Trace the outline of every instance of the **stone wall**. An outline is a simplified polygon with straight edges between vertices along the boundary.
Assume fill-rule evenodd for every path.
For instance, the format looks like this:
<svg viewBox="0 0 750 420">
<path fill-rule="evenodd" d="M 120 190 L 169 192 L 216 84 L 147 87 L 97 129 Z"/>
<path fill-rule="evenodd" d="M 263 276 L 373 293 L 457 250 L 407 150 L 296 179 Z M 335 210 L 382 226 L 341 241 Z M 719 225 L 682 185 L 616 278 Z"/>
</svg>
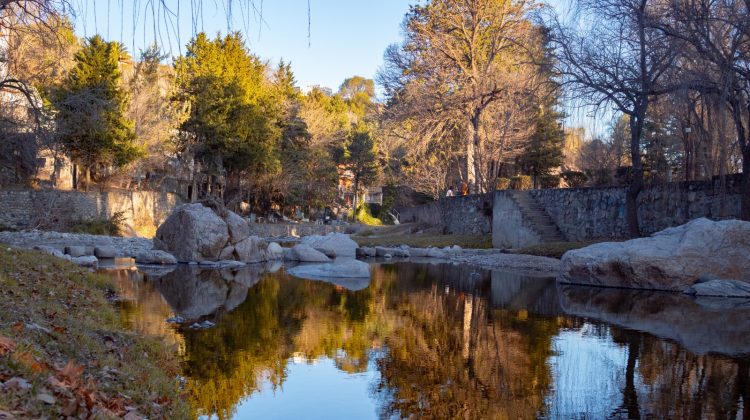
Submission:
<svg viewBox="0 0 750 420">
<path fill-rule="evenodd" d="M 487 234 L 492 231 L 492 194 L 451 197 L 443 198 L 437 201 L 418 206 L 397 209 L 400 223 L 417 223 L 442 228 L 443 233 L 448 234 L 473 235 Z"/>
<path fill-rule="evenodd" d="M 639 196 L 638 203 L 639 220 L 642 233 L 646 235 L 660 231 L 666 228 L 680 225 L 698 217 L 705 217 L 716 220 L 739 217 L 740 211 L 740 178 L 736 176 L 727 177 L 726 191 L 723 195 L 719 181 L 682 182 L 651 186 L 644 189 Z M 568 240 L 575 241 L 604 238 L 623 238 L 627 236 L 628 228 L 625 216 L 625 188 L 582 188 L 580 189 L 551 189 L 530 191 L 530 193 L 546 211 Z"/>
<path fill-rule="evenodd" d="M 497 191 L 494 196 L 492 230 L 492 242 L 494 248 L 520 248 L 539 244 L 542 240 L 541 235 L 533 229 L 532 225 L 524 216 L 520 208 L 507 191 Z"/>
<path fill-rule="evenodd" d="M 156 229 L 180 201 L 176 194 L 147 191 L 130 191 L 86 192 L 50 190 L 0 190 L 0 225 L 16 229 L 28 229 L 41 228 L 52 229 L 64 227 L 85 220 L 96 220 L 109 218 L 116 213 L 121 212 L 124 219 L 126 235 L 152 237 Z"/>
</svg>

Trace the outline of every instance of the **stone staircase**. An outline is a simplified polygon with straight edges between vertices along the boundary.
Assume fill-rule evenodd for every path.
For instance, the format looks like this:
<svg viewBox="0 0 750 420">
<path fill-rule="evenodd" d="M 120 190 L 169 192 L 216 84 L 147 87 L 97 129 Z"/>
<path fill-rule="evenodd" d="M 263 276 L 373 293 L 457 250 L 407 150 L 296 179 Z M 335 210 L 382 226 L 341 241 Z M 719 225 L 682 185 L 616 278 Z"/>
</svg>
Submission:
<svg viewBox="0 0 750 420">
<path fill-rule="evenodd" d="M 530 195 L 528 191 L 521 191 L 509 190 L 510 195 L 520 209 L 525 220 L 530 224 L 532 229 L 538 233 L 541 237 L 543 242 L 558 242 L 567 241 L 555 223 L 545 211 L 543 207 Z"/>
</svg>

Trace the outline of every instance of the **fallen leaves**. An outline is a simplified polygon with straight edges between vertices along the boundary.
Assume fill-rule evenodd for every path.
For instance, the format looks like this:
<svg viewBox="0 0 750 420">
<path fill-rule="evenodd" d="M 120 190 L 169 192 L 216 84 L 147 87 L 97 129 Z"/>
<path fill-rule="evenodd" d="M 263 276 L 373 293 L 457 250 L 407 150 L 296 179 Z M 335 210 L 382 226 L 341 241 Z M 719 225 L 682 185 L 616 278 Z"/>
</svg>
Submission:
<svg viewBox="0 0 750 420">
<path fill-rule="evenodd" d="M 0 356 L 4 356 L 7 354 L 11 353 L 15 350 L 16 346 L 16 342 L 8 337 L 0 336 Z"/>
</svg>

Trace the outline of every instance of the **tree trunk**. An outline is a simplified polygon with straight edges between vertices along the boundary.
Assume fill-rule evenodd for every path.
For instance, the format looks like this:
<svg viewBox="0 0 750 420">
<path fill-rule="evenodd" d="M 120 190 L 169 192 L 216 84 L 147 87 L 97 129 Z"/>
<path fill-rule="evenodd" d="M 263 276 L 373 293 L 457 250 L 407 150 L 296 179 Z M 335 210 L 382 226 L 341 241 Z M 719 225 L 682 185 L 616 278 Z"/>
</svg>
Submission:
<svg viewBox="0 0 750 420">
<path fill-rule="evenodd" d="M 355 176 L 354 183 L 354 189 L 353 210 L 353 221 L 355 222 L 357 221 L 358 199 L 358 190 L 359 180 Z"/>
<path fill-rule="evenodd" d="M 741 190 L 741 204 L 740 219 L 746 221 L 750 221 L 750 145 L 747 145 L 743 151 L 743 168 Z"/>
<path fill-rule="evenodd" d="M 645 116 L 646 104 L 642 104 L 630 119 L 631 137 L 631 142 L 630 147 L 632 166 L 632 171 L 628 188 L 626 194 L 626 218 L 628 225 L 629 234 L 631 238 L 636 238 L 641 236 L 638 217 L 637 199 L 643 187 L 643 174 L 640 149 L 640 141 L 643 122 Z"/>
<path fill-rule="evenodd" d="M 90 167 L 88 166 L 86 166 L 85 171 L 85 192 L 89 192 L 90 180 L 91 179 L 90 172 Z"/>
</svg>

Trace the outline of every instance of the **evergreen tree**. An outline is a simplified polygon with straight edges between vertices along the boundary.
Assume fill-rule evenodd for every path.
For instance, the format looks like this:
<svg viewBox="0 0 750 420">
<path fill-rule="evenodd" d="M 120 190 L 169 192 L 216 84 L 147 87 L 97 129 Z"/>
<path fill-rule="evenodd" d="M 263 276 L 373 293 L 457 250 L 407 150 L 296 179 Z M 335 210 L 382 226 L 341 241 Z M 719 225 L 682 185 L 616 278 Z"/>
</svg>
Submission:
<svg viewBox="0 0 750 420">
<path fill-rule="evenodd" d="M 521 158 L 521 165 L 527 174 L 532 175 L 536 179 L 540 176 L 549 175 L 551 170 L 561 166 L 564 160 L 563 151 L 565 137 L 565 133 L 560 124 L 562 114 L 556 111 L 552 104 L 546 103 L 541 106 L 537 117 L 535 130 L 526 149 L 524 154 Z"/>
<path fill-rule="evenodd" d="M 177 76 L 177 98 L 190 107 L 190 115 L 181 127 L 185 135 L 183 147 L 190 149 L 210 173 L 217 175 L 225 172 L 231 186 L 238 187 L 242 175 L 273 173 L 279 170 L 278 147 L 280 131 L 277 123 L 280 111 L 272 89 L 266 78 L 266 66 L 255 56 L 249 53 L 240 34 L 236 33 L 210 40 L 203 32 L 189 43 L 186 56 L 179 58 L 175 64 Z"/>
<path fill-rule="evenodd" d="M 357 211 L 360 186 L 368 185 L 376 181 L 380 174 L 380 168 L 377 161 L 378 152 L 376 143 L 372 133 L 371 129 L 364 124 L 361 123 L 354 126 L 350 136 L 343 150 L 343 162 L 346 168 L 351 171 L 353 178 L 355 198 L 354 202 L 355 218 Z"/>
<path fill-rule="evenodd" d="M 54 95 L 53 102 L 56 109 L 56 120 L 61 143 L 73 162 L 83 167 L 86 177 L 86 190 L 89 186 L 91 170 L 99 166 L 124 166 L 141 156 L 144 152 L 135 143 L 135 134 L 132 122 L 125 115 L 128 105 L 128 96 L 120 85 L 121 77 L 119 61 L 127 57 L 122 45 L 115 42 L 107 42 L 97 35 L 86 40 L 84 47 L 74 56 L 75 64 L 64 83 Z"/>
</svg>

